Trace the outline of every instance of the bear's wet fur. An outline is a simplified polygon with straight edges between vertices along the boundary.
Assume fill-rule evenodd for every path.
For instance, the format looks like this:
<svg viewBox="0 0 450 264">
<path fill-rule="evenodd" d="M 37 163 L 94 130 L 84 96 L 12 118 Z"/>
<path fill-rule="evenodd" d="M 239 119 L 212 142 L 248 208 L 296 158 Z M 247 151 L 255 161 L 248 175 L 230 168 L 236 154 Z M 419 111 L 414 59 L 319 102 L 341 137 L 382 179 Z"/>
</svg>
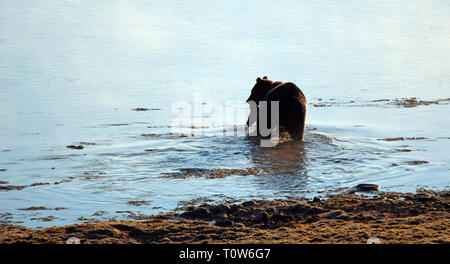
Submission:
<svg viewBox="0 0 450 264">
<path fill-rule="evenodd" d="M 306 122 L 307 101 L 302 91 L 292 82 L 288 82 L 272 81 L 265 76 L 262 78 L 257 78 L 256 83 L 253 88 L 250 96 L 247 100 L 247 102 L 254 101 L 259 108 L 259 101 L 268 101 L 268 124 L 270 127 L 270 105 L 269 101 L 279 101 L 279 121 L 280 129 L 287 131 L 292 138 L 298 140 L 303 140 Z M 247 121 L 248 126 L 252 125 Z"/>
</svg>

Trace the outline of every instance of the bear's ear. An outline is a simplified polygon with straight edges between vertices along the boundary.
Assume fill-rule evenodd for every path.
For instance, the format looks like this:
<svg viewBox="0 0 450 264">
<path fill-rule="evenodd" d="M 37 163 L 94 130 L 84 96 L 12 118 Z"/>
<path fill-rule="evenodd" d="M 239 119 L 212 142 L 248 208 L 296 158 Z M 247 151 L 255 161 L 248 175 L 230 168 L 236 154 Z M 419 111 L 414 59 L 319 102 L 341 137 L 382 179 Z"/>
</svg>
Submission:
<svg viewBox="0 0 450 264">
<path fill-rule="evenodd" d="M 258 77 L 256 80 L 258 84 L 261 80 L 262 79 Z"/>
<path fill-rule="evenodd" d="M 264 76 L 263 79 L 268 79 L 268 77 L 266 76 Z"/>
</svg>

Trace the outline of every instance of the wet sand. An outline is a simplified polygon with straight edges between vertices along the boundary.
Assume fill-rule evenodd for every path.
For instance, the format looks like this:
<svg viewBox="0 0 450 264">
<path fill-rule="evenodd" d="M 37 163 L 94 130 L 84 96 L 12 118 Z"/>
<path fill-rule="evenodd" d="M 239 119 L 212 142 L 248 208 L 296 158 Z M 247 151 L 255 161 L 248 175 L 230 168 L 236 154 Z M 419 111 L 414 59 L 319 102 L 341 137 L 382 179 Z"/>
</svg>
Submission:
<svg viewBox="0 0 450 264">
<path fill-rule="evenodd" d="M 450 192 L 421 190 L 416 193 L 403 193 L 379 192 L 369 195 L 356 194 L 351 191 L 312 200 L 252 200 L 241 203 L 205 204 L 182 208 L 180 212 L 163 214 L 147 217 L 143 220 L 123 221 L 116 220 L 54 227 L 39 229 L 32 229 L 8 224 L 0 225 L 0 243 L 65 243 L 70 237 L 78 237 L 83 244 L 112 243 L 219 243 L 287 243 L 291 244 L 302 243 L 366 243 L 369 238 L 376 237 L 383 243 L 450 243 L 450 216 L 448 212 L 450 199 Z"/>
</svg>

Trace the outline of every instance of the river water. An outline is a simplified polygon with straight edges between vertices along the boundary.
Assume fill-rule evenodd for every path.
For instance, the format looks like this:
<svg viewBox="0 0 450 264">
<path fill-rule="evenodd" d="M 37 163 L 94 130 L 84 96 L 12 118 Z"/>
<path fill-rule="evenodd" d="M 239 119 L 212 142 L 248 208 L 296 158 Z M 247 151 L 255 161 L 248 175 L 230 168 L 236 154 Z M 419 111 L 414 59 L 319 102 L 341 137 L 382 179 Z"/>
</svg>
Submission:
<svg viewBox="0 0 450 264">
<path fill-rule="evenodd" d="M 74 1 L 12 1 L 4 0 L 0 12 L 0 221 L 32 227 L 41 227 L 115 218 L 127 219 L 169 211 L 190 202 L 311 197 L 341 188 L 349 188 L 361 183 L 376 183 L 385 191 L 414 191 L 419 188 L 444 189 L 450 187 L 450 48 L 450 5 L 448 1 L 300 1 Z M 245 102 L 256 79 L 265 75 L 274 80 L 295 82 L 308 98 L 307 132 L 303 143 L 286 141 L 273 148 L 261 148 L 256 140 L 239 133 L 229 134 L 222 131 L 231 127 L 244 128 L 248 112 Z M 185 127 L 196 136 L 180 136 L 174 132 L 173 121 L 180 116 L 204 118 Z M 84 145 L 83 149 L 70 149 L 67 145 Z M 226 111 L 228 105 L 235 105 L 238 111 Z M 192 111 L 178 109 L 184 105 Z"/>
</svg>

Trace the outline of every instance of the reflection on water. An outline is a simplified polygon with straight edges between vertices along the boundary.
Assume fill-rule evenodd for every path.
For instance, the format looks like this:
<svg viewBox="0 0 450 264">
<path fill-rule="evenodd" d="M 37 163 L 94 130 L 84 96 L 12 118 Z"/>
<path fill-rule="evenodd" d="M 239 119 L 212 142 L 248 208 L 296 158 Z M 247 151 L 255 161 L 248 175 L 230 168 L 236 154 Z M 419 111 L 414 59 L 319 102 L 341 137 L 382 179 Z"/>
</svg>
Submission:
<svg viewBox="0 0 450 264">
<path fill-rule="evenodd" d="M 182 201 L 315 196 L 323 191 L 369 182 L 379 184 L 383 190 L 410 191 L 423 187 L 448 188 L 450 164 L 449 105 L 450 40 L 449 5 L 444 1 L 368 1 L 363 5 L 358 1 L 337 2 L 324 0 L 312 2 L 231 1 L 208 3 L 204 1 L 48 1 L 4 1 L 0 13 L 0 184 L 0 222 L 19 222 L 32 227 L 71 223 L 93 218 L 100 219 L 155 213 L 174 209 Z M 256 78 L 265 75 L 275 80 L 296 82 L 308 98 L 307 132 L 303 143 L 286 141 L 274 148 L 260 148 L 258 140 L 242 136 L 222 135 L 223 126 L 243 126 L 248 116 L 230 115 L 212 111 L 203 116 L 215 122 L 206 126 L 191 124 L 186 129 L 205 131 L 192 137 L 176 136 L 170 128 L 176 113 L 171 109 L 180 99 L 195 106 L 197 93 L 211 106 L 230 102 L 244 103 Z M 17 209 L 32 206 L 66 209 L 29 211 Z M 69 145 L 83 145 L 84 149 L 69 149 Z"/>
<path fill-rule="evenodd" d="M 286 142 L 282 142 L 274 148 L 256 148 L 251 154 L 251 162 L 265 173 L 258 175 L 258 180 L 256 181 L 260 184 L 260 188 L 268 189 L 272 192 L 279 194 L 284 193 L 292 193 L 290 194 L 299 193 L 305 191 L 308 181 L 307 156 L 308 142 L 303 142 L 288 141 Z"/>
</svg>

